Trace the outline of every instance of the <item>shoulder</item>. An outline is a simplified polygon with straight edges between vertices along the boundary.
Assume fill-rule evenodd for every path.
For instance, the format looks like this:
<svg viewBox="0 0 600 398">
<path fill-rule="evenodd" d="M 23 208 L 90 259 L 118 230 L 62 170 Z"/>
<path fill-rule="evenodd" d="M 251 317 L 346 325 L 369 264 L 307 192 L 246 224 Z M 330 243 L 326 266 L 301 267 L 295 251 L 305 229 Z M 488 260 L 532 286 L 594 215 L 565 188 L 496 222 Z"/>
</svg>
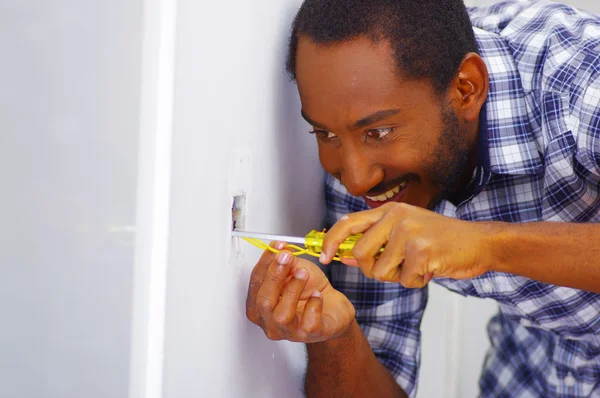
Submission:
<svg viewBox="0 0 600 398">
<path fill-rule="evenodd" d="M 510 0 L 484 6 L 468 7 L 467 10 L 473 26 L 486 31 L 499 34 L 504 28 L 511 23 L 526 9 L 531 6 L 531 2 L 527 1 Z"/>
<path fill-rule="evenodd" d="M 490 6 L 470 9 L 473 26 L 492 34 L 505 42 L 520 76 L 524 91 L 563 92 L 571 90 L 573 84 L 580 84 L 590 77 L 585 69 L 600 51 L 600 17 L 570 6 L 554 3 L 545 0 L 537 1 L 510 0 Z"/>
</svg>

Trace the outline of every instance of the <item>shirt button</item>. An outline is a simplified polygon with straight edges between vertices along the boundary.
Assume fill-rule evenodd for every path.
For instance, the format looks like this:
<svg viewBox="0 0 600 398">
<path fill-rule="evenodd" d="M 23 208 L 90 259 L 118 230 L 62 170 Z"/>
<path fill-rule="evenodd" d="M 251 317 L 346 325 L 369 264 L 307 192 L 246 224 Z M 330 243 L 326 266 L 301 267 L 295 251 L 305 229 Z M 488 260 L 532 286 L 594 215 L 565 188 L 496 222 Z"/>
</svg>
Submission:
<svg viewBox="0 0 600 398">
<path fill-rule="evenodd" d="M 485 281 L 482 287 L 483 291 L 487 293 L 489 293 L 493 291 L 493 286 L 491 282 L 487 281 Z"/>
<path fill-rule="evenodd" d="M 520 321 L 521 325 L 525 327 L 528 327 L 532 325 L 531 321 L 529 319 L 523 318 Z"/>
<path fill-rule="evenodd" d="M 570 371 L 565 378 L 564 381 L 565 385 L 569 387 L 573 387 L 575 385 L 576 381 L 576 380 Z"/>
</svg>

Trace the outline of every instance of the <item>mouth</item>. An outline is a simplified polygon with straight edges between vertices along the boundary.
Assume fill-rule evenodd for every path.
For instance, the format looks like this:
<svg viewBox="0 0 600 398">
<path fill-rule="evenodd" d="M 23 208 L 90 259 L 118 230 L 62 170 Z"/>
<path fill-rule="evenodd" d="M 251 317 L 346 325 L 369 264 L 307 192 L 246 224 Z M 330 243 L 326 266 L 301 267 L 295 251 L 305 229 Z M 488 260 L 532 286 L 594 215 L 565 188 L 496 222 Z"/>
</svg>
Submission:
<svg viewBox="0 0 600 398">
<path fill-rule="evenodd" d="M 375 208 L 383 205 L 390 202 L 399 202 L 403 195 L 410 180 L 407 179 L 387 191 L 375 196 L 364 196 L 365 201 L 370 208 Z"/>
</svg>

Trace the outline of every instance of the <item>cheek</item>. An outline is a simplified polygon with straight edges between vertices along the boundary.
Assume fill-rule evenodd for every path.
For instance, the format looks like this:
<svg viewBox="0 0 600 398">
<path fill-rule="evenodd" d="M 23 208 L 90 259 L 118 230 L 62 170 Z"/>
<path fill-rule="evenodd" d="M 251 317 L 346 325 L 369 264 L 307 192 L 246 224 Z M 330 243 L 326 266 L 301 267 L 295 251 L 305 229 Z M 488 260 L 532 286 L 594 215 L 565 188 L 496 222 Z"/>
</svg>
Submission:
<svg viewBox="0 0 600 398">
<path fill-rule="evenodd" d="M 328 173 L 338 177 L 348 162 L 355 164 L 359 163 L 364 167 L 376 167 L 385 169 L 391 177 L 395 177 L 395 174 L 408 172 L 415 173 L 419 172 L 426 157 L 421 149 L 415 145 L 394 145 L 394 143 L 383 144 L 376 146 L 356 148 L 345 158 L 343 148 L 339 145 L 335 145 L 331 143 L 325 143 L 318 141 L 318 147 L 320 163 Z"/>
<path fill-rule="evenodd" d="M 421 174 L 423 162 L 428 159 L 423 147 L 416 142 L 404 142 L 400 145 L 394 145 L 392 144 L 383 146 L 374 151 L 373 156 L 374 159 L 392 174 L 399 174 L 410 173 Z"/>
<path fill-rule="evenodd" d="M 324 170 L 335 177 L 340 178 L 346 163 L 351 161 L 359 163 L 364 167 L 374 167 L 382 170 L 386 178 L 396 178 L 407 173 L 416 174 L 423 182 L 428 181 L 427 168 L 434 160 L 434 153 L 428 142 L 423 139 L 413 140 L 414 141 L 391 142 L 374 145 L 367 147 L 353 148 L 351 158 L 344 158 L 344 152 L 341 145 L 336 145 L 332 143 L 325 143 L 318 141 L 319 160 Z"/>
</svg>

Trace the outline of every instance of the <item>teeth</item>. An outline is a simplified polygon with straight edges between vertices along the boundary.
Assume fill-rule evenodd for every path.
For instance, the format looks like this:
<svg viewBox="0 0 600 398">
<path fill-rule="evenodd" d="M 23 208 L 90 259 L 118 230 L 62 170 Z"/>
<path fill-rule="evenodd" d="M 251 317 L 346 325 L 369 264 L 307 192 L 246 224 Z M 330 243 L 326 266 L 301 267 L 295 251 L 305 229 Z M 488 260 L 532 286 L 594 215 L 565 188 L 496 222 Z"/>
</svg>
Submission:
<svg viewBox="0 0 600 398">
<path fill-rule="evenodd" d="M 366 198 L 371 200 L 374 201 L 383 201 L 387 200 L 391 198 L 395 195 L 400 192 L 400 190 L 404 188 L 407 182 L 406 181 L 401 184 L 380 195 L 373 197 L 366 196 Z"/>
<path fill-rule="evenodd" d="M 387 200 L 387 197 L 385 193 L 384 194 L 378 195 L 378 196 L 374 198 L 374 200 L 379 201 L 383 201 Z"/>
</svg>

